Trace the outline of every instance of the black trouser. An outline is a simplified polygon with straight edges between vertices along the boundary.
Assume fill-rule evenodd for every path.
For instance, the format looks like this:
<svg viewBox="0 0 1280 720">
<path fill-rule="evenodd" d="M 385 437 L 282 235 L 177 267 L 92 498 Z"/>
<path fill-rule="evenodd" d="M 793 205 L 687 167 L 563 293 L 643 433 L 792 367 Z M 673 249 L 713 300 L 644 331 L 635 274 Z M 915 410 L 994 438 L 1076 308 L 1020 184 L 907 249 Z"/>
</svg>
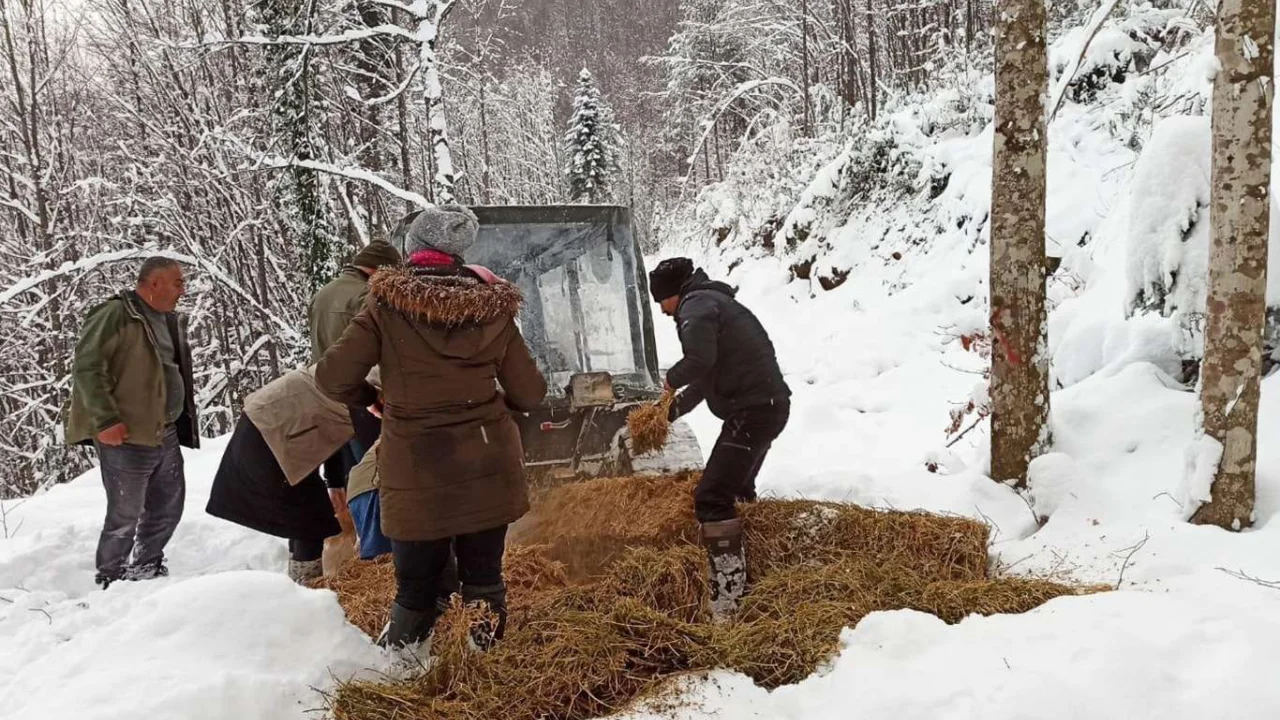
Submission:
<svg viewBox="0 0 1280 720">
<path fill-rule="evenodd" d="M 735 502 L 756 500 L 755 482 L 767 454 L 772 444 L 785 428 L 789 419 L 790 407 L 789 400 L 779 400 L 772 403 L 739 411 L 726 420 L 695 491 L 695 515 L 700 522 L 715 522 L 729 520 L 736 517 Z"/>
<path fill-rule="evenodd" d="M 322 560 L 324 545 L 324 540 L 320 539 L 290 539 L 288 543 L 291 560 L 302 562 L 308 562 Z"/>
<path fill-rule="evenodd" d="M 486 531 L 429 541 L 392 541 L 397 588 L 396 603 L 408 610 L 422 612 L 437 606 L 438 600 L 445 599 L 456 589 L 456 583 L 460 580 L 463 602 L 483 600 L 500 616 L 505 613 L 505 587 L 502 577 L 502 564 L 507 526 L 503 525 Z M 451 557 L 456 552 L 457 580 L 451 581 L 447 572 Z"/>
<path fill-rule="evenodd" d="M 324 485 L 330 489 L 346 489 L 347 481 L 350 470 L 359 462 L 355 455 L 356 449 L 349 442 L 343 445 L 328 458 L 322 464 Z M 314 471 L 315 475 L 320 476 L 322 468 L 318 468 Z"/>
<path fill-rule="evenodd" d="M 172 424 L 165 429 L 160 448 L 128 444 L 108 446 L 96 442 L 102 478 L 107 497 L 107 511 L 96 554 L 96 567 L 101 576 L 118 578 L 128 564 L 145 565 L 163 560 L 163 551 L 178 525 L 183 513 L 185 496 L 184 466 L 176 428 Z"/>
</svg>

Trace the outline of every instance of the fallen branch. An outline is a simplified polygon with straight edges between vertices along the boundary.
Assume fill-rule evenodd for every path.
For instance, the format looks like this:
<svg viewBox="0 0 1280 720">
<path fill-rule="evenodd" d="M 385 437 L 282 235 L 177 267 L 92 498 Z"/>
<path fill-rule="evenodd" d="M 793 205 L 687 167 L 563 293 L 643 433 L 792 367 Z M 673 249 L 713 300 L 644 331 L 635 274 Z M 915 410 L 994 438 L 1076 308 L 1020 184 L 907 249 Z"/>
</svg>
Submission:
<svg viewBox="0 0 1280 720">
<path fill-rule="evenodd" d="M 1141 550 L 1150 539 L 1150 535 L 1147 531 L 1142 540 L 1129 548 L 1124 548 L 1113 554 L 1129 550 L 1121 567 L 1118 579 L 1115 586 L 1115 591 L 1121 588 L 1125 573 L 1136 553 Z"/>
<path fill-rule="evenodd" d="M 1234 571 L 1228 570 L 1222 567 L 1217 567 L 1216 569 L 1228 575 L 1237 579 L 1253 583 L 1266 588 L 1280 590 L 1280 581 L 1263 580 L 1259 578 L 1249 575 L 1242 571 Z"/>
<path fill-rule="evenodd" d="M 1064 70 L 1057 86 L 1054 90 L 1046 125 L 1051 123 L 1063 103 L 1068 85 L 1073 80 L 1090 45 L 1100 30 L 1103 23 L 1119 4 L 1119 0 L 1103 0 L 1103 4 L 1093 13 L 1086 30 L 1087 35 L 1078 55 Z"/>
</svg>

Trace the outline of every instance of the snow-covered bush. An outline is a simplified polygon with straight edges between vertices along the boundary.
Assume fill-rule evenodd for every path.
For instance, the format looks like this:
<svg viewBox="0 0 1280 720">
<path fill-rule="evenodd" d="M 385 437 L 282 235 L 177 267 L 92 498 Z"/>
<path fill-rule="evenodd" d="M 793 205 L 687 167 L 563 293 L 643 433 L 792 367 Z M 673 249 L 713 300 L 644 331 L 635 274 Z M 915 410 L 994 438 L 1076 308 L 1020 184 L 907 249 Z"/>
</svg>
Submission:
<svg viewBox="0 0 1280 720">
<path fill-rule="evenodd" d="M 1181 116 L 1165 119 L 1156 128 L 1136 166 L 1131 187 L 1126 262 L 1131 312 L 1155 312 L 1176 320 L 1183 336 L 1176 347 L 1184 357 L 1200 357 L 1203 346 L 1202 320 L 1206 299 L 1209 239 L 1210 165 L 1210 122 L 1203 116 Z"/>
</svg>

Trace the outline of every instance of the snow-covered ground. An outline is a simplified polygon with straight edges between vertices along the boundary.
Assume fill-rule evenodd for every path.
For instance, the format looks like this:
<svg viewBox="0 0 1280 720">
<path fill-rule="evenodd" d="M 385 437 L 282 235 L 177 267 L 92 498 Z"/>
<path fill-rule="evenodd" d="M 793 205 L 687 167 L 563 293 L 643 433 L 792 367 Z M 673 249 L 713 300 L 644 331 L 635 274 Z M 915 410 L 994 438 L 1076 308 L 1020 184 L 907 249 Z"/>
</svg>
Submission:
<svg viewBox="0 0 1280 720">
<path fill-rule="evenodd" d="M 97 471 L 21 503 L 6 503 L 8 537 L 0 543 L 0 717 L 27 720 L 109 720 L 118 718 L 269 719 L 315 717 L 306 712 L 324 706 L 316 689 L 330 687 L 334 679 L 385 667 L 383 657 L 362 632 L 347 623 L 333 593 L 300 589 L 283 574 L 287 554 L 283 543 L 204 514 L 212 479 L 226 440 L 209 441 L 205 450 L 187 454 L 188 494 L 184 519 L 168 549 L 171 577 L 147 582 L 119 583 L 102 592 L 92 583 L 94 551 L 105 510 L 105 497 Z"/>
<path fill-rule="evenodd" d="M 985 328 L 986 210 L 989 200 L 991 131 L 938 130 L 954 108 L 990 92 L 989 76 L 894 113 L 886 125 L 929 177 L 948 179 L 935 195 L 859 205 L 830 222 L 848 154 L 819 148 L 803 163 L 808 199 L 782 229 L 805 223 L 821 228 L 780 258 L 736 236 L 717 247 L 705 231 L 735 214 L 768 217 L 770 198 L 753 197 L 752 171 L 739 186 L 711 189 L 669 233 L 663 255 L 686 254 L 734 285 L 771 331 L 794 396 L 792 421 L 760 475 L 762 492 L 967 515 L 992 524 L 996 571 L 1118 586 L 1118 592 L 1057 599 L 1026 615 L 968 619 L 953 627 L 912 611 L 875 613 L 844 633 L 842 651 L 830 666 L 802 683 L 767 693 L 733 672 L 690 679 L 683 718 L 1183 718 L 1280 716 L 1280 687 L 1267 676 L 1280 656 L 1280 590 L 1248 580 L 1280 580 L 1280 377 L 1263 383 L 1256 525 L 1240 534 L 1185 523 L 1203 489 L 1194 482 L 1196 395 L 1177 380 L 1184 354 L 1195 349 L 1193 316 L 1203 299 L 1202 275 L 1205 122 L 1157 118 L 1153 130 L 1133 121 L 1150 95 L 1205 97 L 1212 42 L 1203 34 L 1177 53 L 1161 74 L 1134 75 L 1087 106 L 1066 102 L 1050 130 L 1048 234 L 1064 265 L 1050 285 L 1053 453 L 1034 463 L 1030 492 L 1020 494 L 987 478 L 986 426 L 981 424 L 948 447 L 951 410 L 982 398 L 984 358 L 960 340 Z M 106 502 L 96 473 L 6 509 L 7 536 L 0 544 L 0 718 L 277 718 L 304 717 L 335 678 L 383 668 L 384 657 L 346 622 L 331 593 L 298 589 L 284 577 L 285 544 L 208 517 L 202 510 L 224 441 L 188 455 L 188 513 L 170 548 L 171 578 L 98 590 L 92 584 L 92 555 Z M 1084 65 L 1099 62 L 1100 52 L 1130 52 L 1129 30 L 1152 18 L 1126 17 L 1105 27 Z M 689 419 L 705 450 L 714 442 L 719 424 L 702 408 Z M 663 364 L 679 357 L 673 323 L 656 318 Z M 1073 31 L 1053 46 L 1054 68 L 1078 55 L 1082 34 Z M 1134 311 L 1136 290 L 1153 290 L 1176 274 L 1182 285 Z M 815 281 L 791 281 L 789 266 L 812 257 Z M 848 271 L 845 284 L 823 292 L 817 279 Z"/>
</svg>

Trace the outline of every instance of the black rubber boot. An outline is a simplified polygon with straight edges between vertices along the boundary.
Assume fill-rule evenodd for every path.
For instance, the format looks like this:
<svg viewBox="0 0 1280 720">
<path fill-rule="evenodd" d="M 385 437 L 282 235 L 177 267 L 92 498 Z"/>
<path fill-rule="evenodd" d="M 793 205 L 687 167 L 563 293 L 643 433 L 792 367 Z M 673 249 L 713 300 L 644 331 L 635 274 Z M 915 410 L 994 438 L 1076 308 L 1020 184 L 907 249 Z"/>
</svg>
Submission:
<svg viewBox="0 0 1280 720">
<path fill-rule="evenodd" d="M 377 642 L 378 646 L 389 648 L 403 648 L 424 643 L 423 649 L 417 654 L 427 657 L 430 653 L 428 644 L 438 614 L 435 608 L 425 611 L 408 610 L 393 601 L 390 620 Z"/>
<path fill-rule="evenodd" d="M 701 539 L 708 552 L 710 576 L 710 601 L 713 621 L 723 622 L 736 613 L 746 589 L 746 569 L 741 520 L 736 518 L 730 520 L 703 523 L 701 527 Z"/>
<path fill-rule="evenodd" d="M 482 620 L 474 621 L 471 626 L 469 644 L 472 649 L 485 652 L 504 637 L 507 616 L 505 583 L 499 583 L 495 585 L 479 586 L 462 585 L 462 598 L 467 607 L 488 611 L 490 616 Z"/>
</svg>

